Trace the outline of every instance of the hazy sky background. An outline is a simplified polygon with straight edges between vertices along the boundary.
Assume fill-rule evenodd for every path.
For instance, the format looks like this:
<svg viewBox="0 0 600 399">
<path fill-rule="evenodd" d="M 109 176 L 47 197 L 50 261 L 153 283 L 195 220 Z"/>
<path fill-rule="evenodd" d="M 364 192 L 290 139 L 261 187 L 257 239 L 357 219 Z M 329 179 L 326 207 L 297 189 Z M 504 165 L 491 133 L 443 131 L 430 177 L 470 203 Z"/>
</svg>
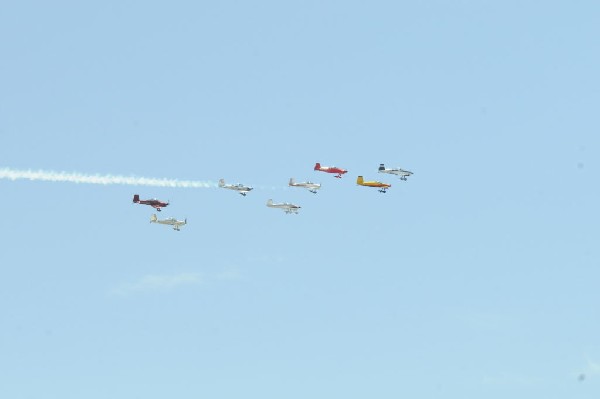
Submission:
<svg viewBox="0 0 600 399">
<path fill-rule="evenodd" d="M 160 1 L 6 1 L 0 9 L 0 168 L 64 171 L 76 173 L 237 182 L 257 187 L 246 198 L 219 188 L 188 189 L 0 180 L 3 213 L 0 231 L 0 398 L 367 398 L 597 398 L 600 393 L 599 187 L 600 3 L 593 1 L 462 1 Z M 172 201 L 160 216 L 187 217 L 189 224 L 179 232 L 149 222 L 151 207 L 130 204 L 133 194 Z M 380 162 L 414 171 L 407 182 L 376 172 Z M 319 195 L 286 187 L 289 177 L 323 183 Z M 354 183 L 358 175 L 393 183 L 387 195 Z M 268 198 L 302 205 L 298 216 L 264 206 Z M 343 180 L 312 170 L 314 162 L 348 168 Z"/>
</svg>

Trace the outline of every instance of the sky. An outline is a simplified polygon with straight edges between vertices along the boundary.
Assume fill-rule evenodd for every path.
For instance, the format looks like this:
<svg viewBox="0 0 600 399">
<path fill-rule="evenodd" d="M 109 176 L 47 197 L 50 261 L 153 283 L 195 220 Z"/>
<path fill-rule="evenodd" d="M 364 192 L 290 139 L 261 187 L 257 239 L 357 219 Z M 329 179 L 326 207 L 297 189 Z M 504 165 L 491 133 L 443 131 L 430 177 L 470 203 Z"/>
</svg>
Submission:
<svg viewBox="0 0 600 399">
<path fill-rule="evenodd" d="M 4 1 L 0 15 L 0 170 L 130 178 L 129 184 L 96 184 L 0 178 L 3 214 L 0 226 L 0 396 L 14 398 L 201 398 L 366 398 L 597 398 L 600 393 L 599 199 L 600 4 L 594 1 L 262 1 L 49 1 Z M 158 216 L 188 219 L 180 232 L 149 222 L 153 208 L 132 204 L 132 195 L 171 201 Z M 139 178 L 202 182 L 206 187 L 189 188 L 138 185 Z M 386 194 L 354 184 L 358 175 L 393 184 Z M 215 187 L 219 179 L 255 187 L 246 197 Z M 286 186 L 290 177 L 322 183 L 318 194 Z M 414 172 L 406 181 L 376 172 L 380 163 Z M 314 162 L 350 170 L 341 180 L 313 170 Z M 267 199 L 303 206 L 296 216 L 265 206 Z"/>
</svg>

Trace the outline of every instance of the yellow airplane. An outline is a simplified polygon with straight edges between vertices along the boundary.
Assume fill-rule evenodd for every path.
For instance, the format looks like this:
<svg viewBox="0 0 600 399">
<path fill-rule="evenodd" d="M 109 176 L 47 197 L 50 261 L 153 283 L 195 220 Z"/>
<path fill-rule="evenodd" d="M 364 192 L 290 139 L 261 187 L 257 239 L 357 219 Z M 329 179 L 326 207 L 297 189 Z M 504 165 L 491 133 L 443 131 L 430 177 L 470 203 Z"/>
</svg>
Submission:
<svg viewBox="0 0 600 399">
<path fill-rule="evenodd" d="M 391 185 L 386 183 L 384 183 L 377 181 L 364 181 L 363 176 L 358 176 L 356 181 L 357 185 L 380 188 L 378 191 L 382 193 L 385 193 L 387 189 L 391 187 Z"/>
</svg>

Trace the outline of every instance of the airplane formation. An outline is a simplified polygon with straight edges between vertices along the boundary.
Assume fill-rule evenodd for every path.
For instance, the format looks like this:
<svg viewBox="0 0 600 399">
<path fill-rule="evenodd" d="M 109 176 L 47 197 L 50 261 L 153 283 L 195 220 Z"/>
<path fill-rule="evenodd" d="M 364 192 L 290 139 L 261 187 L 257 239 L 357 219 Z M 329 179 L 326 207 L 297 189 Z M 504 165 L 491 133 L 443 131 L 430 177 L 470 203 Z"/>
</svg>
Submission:
<svg viewBox="0 0 600 399">
<path fill-rule="evenodd" d="M 173 230 L 180 231 L 180 227 L 187 225 L 187 219 L 181 220 L 174 218 L 158 219 L 157 214 L 151 214 L 150 223 L 154 223 L 172 226 Z M 268 207 L 282 210 L 287 214 L 298 214 L 301 206 L 289 202 L 276 203 L 270 198 L 265 205 Z M 389 188 L 391 188 L 391 184 L 373 180 L 366 181 L 362 175 L 357 177 L 356 184 L 360 186 L 378 188 L 380 193 L 386 193 Z M 245 197 L 253 188 L 240 183 L 234 184 L 227 184 L 224 179 L 220 179 L 217 185 L 221 188 L 232 190 Z M 135 194 L 133 198 L 133 203 L 144 205 L 148 205 L 160 212 L 162 208 L 167 207 L 170 203 L 154 199 L 149 199 L 145 200 L 141 199 L 139 195 Z M 409 171 L 398 168 L 387 168 L 381 163 L 377 172 L 399 176 L 401 180 L 406 181 L 413 173 Z M 314 194 L 321 188 L 321 184 L 308 181 L 304 182 L 296 182 L 294 178 L 290 178 L 288 186 L 303 188 Z M 314 170 L 332 174 L 335 174 L 334 178 L 342 178 L 342 175 L 348 173 L 348 170 L 332 166 L 323 166 L 319 163 L 315 163 Z"/>
</svg>

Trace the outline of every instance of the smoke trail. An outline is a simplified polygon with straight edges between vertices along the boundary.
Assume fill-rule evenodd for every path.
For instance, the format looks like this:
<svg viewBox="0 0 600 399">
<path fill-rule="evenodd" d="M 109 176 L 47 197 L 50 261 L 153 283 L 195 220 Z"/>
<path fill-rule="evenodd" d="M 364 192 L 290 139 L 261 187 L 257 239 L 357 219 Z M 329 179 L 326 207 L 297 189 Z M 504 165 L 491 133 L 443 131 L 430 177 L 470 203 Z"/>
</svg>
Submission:
<svg viewBox="0 0 600 399">
<path fill-rule="evenodd" d="M 70 173 L 39 170 L 35 171 L 27 170 L 16 170 L 8 168 L 0 168 L 0 179 L 16 180 L 21 179 L 36 181 L 65 182 L 89 184 L 108 185 L 121 185 L 144 186 L 179 188 L 210 188 L 217 187 L 217 184 L 211 181 L 198 181 L 156 178 L 118 176 L 108 175 L 89 175 L 77 173 Z"/>
</svg>

